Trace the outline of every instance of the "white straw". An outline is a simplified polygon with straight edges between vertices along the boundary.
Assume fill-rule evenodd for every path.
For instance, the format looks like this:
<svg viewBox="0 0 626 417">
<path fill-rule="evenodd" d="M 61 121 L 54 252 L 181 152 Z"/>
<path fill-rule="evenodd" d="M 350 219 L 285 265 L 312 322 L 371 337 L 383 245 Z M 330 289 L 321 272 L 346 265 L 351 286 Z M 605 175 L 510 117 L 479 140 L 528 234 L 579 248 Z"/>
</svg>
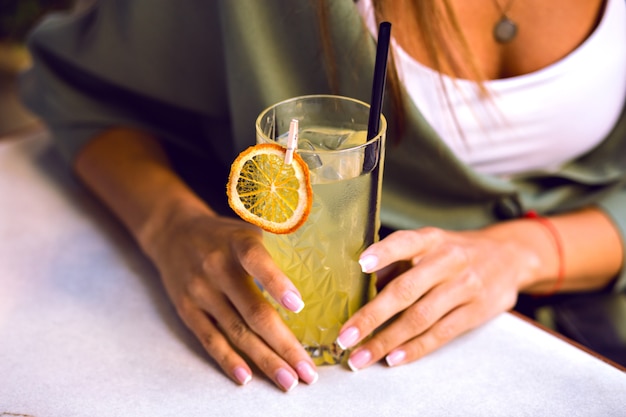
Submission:
<svg viewBox="0 0 626 417">
<path fill-rule="evenodd" d="M 289 131 L 287 141 L 287 146 L 284 161 L 285 164 L 289 165 L 292 163 L 294 151 L 297 149 L 298 133 L 298 123 L 299 123 L 297 119 L 292 119 L 290 123 Z"/>
</svg>

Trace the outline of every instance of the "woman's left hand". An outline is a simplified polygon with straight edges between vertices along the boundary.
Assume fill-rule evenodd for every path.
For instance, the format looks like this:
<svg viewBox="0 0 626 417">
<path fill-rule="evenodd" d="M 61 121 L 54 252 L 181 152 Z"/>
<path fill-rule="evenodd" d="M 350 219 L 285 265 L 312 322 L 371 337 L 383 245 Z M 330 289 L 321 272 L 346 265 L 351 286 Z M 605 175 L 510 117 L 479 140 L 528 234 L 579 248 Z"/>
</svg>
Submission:
<svg viewBox="0 0 626 417">
<path fill-rule="evenodd" d="M 501 228 L 495 233 L 489 230 L 454 232 L 431 228 L 396 232 L 365 250 L 359 260 L 366 273 L 390 268 L 395 264 L 408 264 L 408 268 L 389 281 L 374 299 L 352 316 L 342 328 L 338 341 L 341 346 L 347 348 L 354 346 L 377 329 L 377 333 L 350 354 L 349 365 L 354 370 L 361 369 L 385 357 L 387 365 L 394 366 L 413 361 L 435 350 L 454 338 L 513 307 L 519 290 L 536 278 L 541 260 L 532 249 L 513 241 Z"/>
</svg>

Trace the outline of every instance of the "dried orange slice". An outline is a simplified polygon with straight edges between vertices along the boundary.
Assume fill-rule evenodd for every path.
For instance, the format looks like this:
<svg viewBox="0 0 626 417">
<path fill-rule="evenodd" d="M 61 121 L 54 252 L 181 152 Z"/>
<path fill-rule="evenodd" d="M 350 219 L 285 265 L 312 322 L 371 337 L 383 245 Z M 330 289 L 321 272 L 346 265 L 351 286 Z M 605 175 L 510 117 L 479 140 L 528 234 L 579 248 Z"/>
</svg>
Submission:
<svg viewBox="0 0 626 417">
<path fill-rule="evenodd" d="M 311 208 L 313 195 L 307 165 L 297 153 L 293 155 L 293 161 L 289 164 L 284 163 L 286 150 L 278 144 L 259 144 L 250 147 L 239 154 L 232 164 L 227 187 L 227 194 L 230 207 L 244 220 L 260 227 L 264 230 L 278 234 L 286 234 L 295 231 L 306 221 Z"/>
</svg>

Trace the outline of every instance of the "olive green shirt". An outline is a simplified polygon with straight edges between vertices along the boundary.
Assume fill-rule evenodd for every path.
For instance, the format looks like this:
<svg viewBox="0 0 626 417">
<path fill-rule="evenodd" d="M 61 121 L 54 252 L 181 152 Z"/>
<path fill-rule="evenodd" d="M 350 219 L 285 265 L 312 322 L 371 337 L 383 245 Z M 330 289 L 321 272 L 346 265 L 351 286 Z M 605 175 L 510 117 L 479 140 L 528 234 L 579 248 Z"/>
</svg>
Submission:
<svg viewBox="0 0 626 417">
<path fill-rule="evenodd" d="M 112 126 L 127 125 L 149 130 L 162 140 L 180 173 L 214 207 L 226 211 L 224 190 L 228 166 L 239 151 L 255 142 L 254 121 L 262 109 L 283 99 L 306 94 L 336 93 L 369 102 L 376 46 L 352 0 L 331 0 L 326 27 L 320 26 L 316 2 L 308 0 L 227 0 L 195 1 L 135 0 L 131 1 L 102 1 L 75 14 L 50 16 L 31 34 L 29 45 L 34 57 L 34 67 L 21 78 L 24 102 L 47 123 L 63 155 L 69 162 L 91 137 Z M 388 102 L 383 109 L 390 123 L 386 152 L 381 218 L 384 225 L 394 228 L 413 228 L 429 225 L 454 229 L 476 228 L 520 216 L 529 209 L 548 215 L 596 204 L 611 217 L 623 238 L 626 234 L 626 116 L 624 112 L 608 137 L 593 150 L 553 173 L 532 173 L 509 180 L 479 174 L 456 158 L 414 107 L 408 104 L 407 124 L 402 138 L 394 136 L 394 122 Z M 626 273 L 620 274 L 615 289 L 626 289 Z M 330 71 L 325 58 L 334 58 L 336 72 Z M 572 88 L 572 100 L 585 100 Z M 333 91 L 329 79 L 337 81 L 338 90 Z"/>
</svg>

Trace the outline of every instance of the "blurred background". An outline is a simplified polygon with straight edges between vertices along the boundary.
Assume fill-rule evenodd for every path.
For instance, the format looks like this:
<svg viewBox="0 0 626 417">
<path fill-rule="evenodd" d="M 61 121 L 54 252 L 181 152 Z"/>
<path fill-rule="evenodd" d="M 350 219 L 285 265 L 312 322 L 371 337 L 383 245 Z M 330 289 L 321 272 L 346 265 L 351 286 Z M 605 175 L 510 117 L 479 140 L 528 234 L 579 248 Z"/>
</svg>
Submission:
<svg viewBox="0 0 626 417">
<path fill-rule="evenodd" d="M 17 79 L 19 72 L 27 68 L 30 64 L 30 58 L 24 44 L 25 38 L 34 25 L 46 14 L 71 8 L 75 2 L 74 0 L 0 0 L 0 138 L 27 128 L 37 123 L 35 118 L 24 108 L 19 101 L 17 93 Z"/>
</svg>

